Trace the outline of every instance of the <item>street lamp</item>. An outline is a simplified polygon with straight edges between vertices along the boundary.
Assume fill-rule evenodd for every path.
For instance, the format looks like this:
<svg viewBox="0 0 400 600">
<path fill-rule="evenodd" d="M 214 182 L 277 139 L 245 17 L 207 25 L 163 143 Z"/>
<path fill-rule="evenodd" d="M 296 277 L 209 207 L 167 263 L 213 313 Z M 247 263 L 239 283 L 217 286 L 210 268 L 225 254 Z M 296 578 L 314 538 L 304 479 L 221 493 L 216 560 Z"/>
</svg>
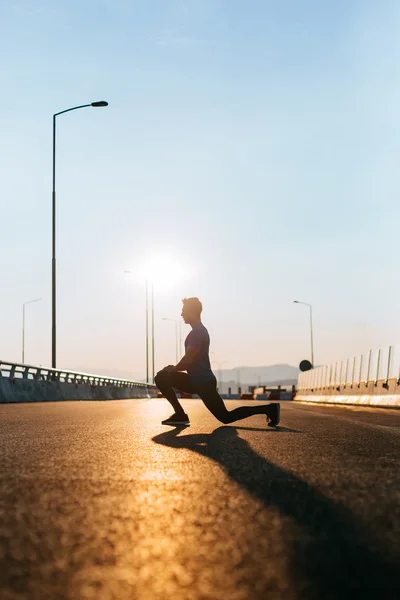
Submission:
<svg viewBox="0 0 400 600">
<path fill-rule="evenodd" d="M 176 363 L 180 362 L 179 361 L 179 357 L 178 342 L 178 320 L 169 318 L 162 318 L 162 320 L 167 321 L 174 322 L 175 324 L 175 328 L 176 346 Z"/>
<path fill-rule="evenodd" d="M 39 298 L 37 299 L 31 300 L 23 303 L 23 307 L 22 328 L 22 364 L 24 364 L 25 350 L 25 306 L 28 304 L 35 303 L 43 299 Z"/>
<path fill-rule="evenodd" d="M 151 287 L 151 292 L 152 322 L 152 382 L 154 385 L 155 381 L 155 346 L 154 325 L 154 285 L 152 282 Z M 147 293 L 147 280 L 146 282 L 146 295 Z"/>
<path fill-rule="evenodd" d="M 221 394 L 222 392 L 223 381 L 222 374 L 222 366 L 229 363 L 229 361 L 218 361 L 214 359 L 212 359 L 212 363 L 217 365 L 218 371 L 218 383 L 221 384 L 217 386 L 221 388 L 219 390 Z"/>
<path fill-rule="evenodd" d="M 146 314 L 146 343 L 145 347 L 146 359 L 146 382 L 149 383 L 149 303 L 148 282 L 147 278 L 145 282 Z M 155 374 L 154 357 L 155 350 L 154 349 L 154 287 L 152 283 L 151 290 L 151 299 L 152 321 L 152 378 L 154 383 Z M 124 273 L 129 274 L 133 274 L 133 270 L 124 270 Z"/>
<path fill-rule="evenodd" d="M 92 103 L 73 107 L 59 112 L 53 115 L 53 163 L 52 170 L 53 178 L 52 201 L 52 368 L 56 368 L 56 201 L 55 180 L 56 136 L 56 117 L 65 113 L 87 107 L 105 107 L 109 104 L 105 101 L 98 101 Z"/>
<path fill-rule="evenodd" d="M 313 335 L 313 329 L 312 310 L 312 306 L 311 304 L 299 301 L 294 301 L 294 303 L 301 304 L 308 306 L 310 310 L 310 325 L 311 345 L 311 361 L 313 368 L 314 366 L 314 356 Z"/>
</svg>

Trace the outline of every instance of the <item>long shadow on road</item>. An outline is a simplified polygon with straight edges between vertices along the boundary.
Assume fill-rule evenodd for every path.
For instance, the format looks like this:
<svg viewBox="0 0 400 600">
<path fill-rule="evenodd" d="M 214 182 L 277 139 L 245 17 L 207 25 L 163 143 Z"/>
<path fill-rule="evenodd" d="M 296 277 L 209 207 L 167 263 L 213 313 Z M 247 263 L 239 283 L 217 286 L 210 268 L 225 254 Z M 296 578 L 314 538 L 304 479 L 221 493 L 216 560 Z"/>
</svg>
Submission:
<svg viewBox="0 0 400 600">
<path fill-rule="evenodd" d="M 292 555 L 291 570 L 294 583 L 308 582 L 298 596 L 303 598 L 340 599 L 370 598 L 391 599 L 400 598 L 400 588 L 398 568 L 384 553 L 372 547 L 362 526 L 348 509 L 332 500 L 316 488 L 289 472 L 275 465 L 253 451 L 249 444 L 238 436 L 237 428 L 232 426 L 221 426 L 209 434 L 178 435 L 183 428 L 177 428 L 153 437 L 154 442 L 177 449 L 184 448 L 200 454 L 220 464 L 231 478 L 269 507 L 274 507 L 301 527 L 301 531 L 288 551 Z M 274 430 L 264 430 L 267 435 Z"/>
</svg>

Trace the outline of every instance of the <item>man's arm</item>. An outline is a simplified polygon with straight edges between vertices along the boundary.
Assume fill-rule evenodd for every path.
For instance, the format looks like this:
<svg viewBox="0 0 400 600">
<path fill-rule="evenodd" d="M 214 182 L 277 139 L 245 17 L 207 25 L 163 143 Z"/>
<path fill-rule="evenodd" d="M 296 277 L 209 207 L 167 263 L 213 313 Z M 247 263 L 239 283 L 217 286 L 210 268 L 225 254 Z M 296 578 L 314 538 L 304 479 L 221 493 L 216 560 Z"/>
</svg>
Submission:
<svg viewBox="0 0 400 600">
<path fill-rule="evenodd" d="M 186 352 L 182 359 L 174 366 L 166 367 L 166 370 L 173 371 L 177 372 L 186 371 L 188 366 L 193 362 L 198 353 L 200 349 L 195 347 L 189 347 Z"/>
</svg>

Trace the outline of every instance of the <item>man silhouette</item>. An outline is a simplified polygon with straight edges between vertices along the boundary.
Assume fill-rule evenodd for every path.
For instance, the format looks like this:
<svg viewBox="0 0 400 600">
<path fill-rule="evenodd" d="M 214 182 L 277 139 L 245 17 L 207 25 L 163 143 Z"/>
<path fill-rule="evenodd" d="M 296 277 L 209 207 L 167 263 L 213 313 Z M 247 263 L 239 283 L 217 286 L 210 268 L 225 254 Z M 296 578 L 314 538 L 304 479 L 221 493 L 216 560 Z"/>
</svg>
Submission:
<svg viewBox="0 0 400 600">
<path fill-rule="evenodd" d="M 231 423 L 258 414 L 266 414 L 268 426 L 277 426 L 280 420 L 280 405 L 276 403 L 258 406 L 241 407 L 228 411 L 221 397 L 217 391 L 217 380 L 211 369 L 209 354 L 210 337 L 201 320 L 202 304 L 198 298 L 186 298 L 182 300 L 183 306 L 181 315 L 185 323 L 190 325 L 192 329 L 185 341 L 185 355 L 176 366 L 169 365 L 157 373 L 155 382 L 160 391 L 170 403 L 174 409 L 174 414 L 161 423 L 167 425 L 190 425 L 189 417 L 184 411 L 176 396 L 175 390 L 193 394 L 198 394 L 211 413 L 220 421 L 225 424 Z"/>
</svg>

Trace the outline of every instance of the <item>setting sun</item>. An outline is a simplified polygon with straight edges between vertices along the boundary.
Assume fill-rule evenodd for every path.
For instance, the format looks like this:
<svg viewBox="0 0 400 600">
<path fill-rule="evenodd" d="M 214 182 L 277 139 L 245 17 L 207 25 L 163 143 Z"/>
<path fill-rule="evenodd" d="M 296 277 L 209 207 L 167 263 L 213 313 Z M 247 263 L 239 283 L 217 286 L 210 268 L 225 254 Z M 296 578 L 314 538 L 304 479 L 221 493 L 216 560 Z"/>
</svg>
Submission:
<svg viewBox="0 0 400 600">
<path fill-rule="evenodd" d="M 172 287 L 180 282 L 188 274 L 187 271 L 182 264 L 172 257 L 166 256 L 165 255 L 151 258 L 139 271 L 140 276 L 156 286 L 165 289 Z"/>
</svg>

